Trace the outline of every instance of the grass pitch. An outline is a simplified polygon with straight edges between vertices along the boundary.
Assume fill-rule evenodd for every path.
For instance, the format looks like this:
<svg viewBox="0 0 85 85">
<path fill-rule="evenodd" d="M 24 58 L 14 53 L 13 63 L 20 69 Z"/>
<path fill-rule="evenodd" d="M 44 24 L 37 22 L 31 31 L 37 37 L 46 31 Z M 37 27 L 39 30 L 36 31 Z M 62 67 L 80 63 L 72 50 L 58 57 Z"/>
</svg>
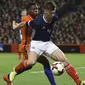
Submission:
<svg viewBox="0 0 85 85">
<path fill-rule="evenodd" d="M 38 63 L 32 68 L 32 69 L 21 74 L 17 76 L 13 82 L 13 85 L 50 85 L 49 81 L 48 80 L 43 71 L 43 66 Z M 0 53 L 0 85 L 6 85 L 6 84 L 3 79 L 3 75 L 11 72 L 12 68 L 19 63 L 20 63 L 20 60 L 18 60 L 17 55 L 16 53 Z M 67 57 L 71 63 L 75 68 L 79 75 L 81 79 L 81 80 L 85 80 L 85 54 L 76 54 L 72 53 L 74 54 L 66 54 Z M 57 85 L 76 85 L 72 79 L 68 76 L 66 72 L 64 72 L 64 74 L 60 76 L 54 76 L 55 80 L 57 83 Z M 49 59 L 51 64 L 54 62 L 50 59 Z"/>
</svg>

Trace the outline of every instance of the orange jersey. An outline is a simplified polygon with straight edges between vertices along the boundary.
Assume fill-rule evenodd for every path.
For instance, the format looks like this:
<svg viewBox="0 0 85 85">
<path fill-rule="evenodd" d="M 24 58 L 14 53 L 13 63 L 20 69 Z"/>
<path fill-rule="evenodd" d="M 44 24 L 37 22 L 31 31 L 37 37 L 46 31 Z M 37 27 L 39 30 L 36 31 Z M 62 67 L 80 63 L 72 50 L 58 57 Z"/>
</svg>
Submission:
<svg viewBox="0 0 85 85">
<path fill-rule="evenodd" d="M 30 43 L 31 39 L 31 32 L 32 32 L 31 28 L 26 28 L 26 26 L 24 26 L 21 30 L 22 37 L 21 44 L 21 45 L 25 45 Z M 29 15 L 22 17 L 22 20 L 20 21 L 26 21 L 26 22 L 34 19 L 30 16 Z"/>
</svg>

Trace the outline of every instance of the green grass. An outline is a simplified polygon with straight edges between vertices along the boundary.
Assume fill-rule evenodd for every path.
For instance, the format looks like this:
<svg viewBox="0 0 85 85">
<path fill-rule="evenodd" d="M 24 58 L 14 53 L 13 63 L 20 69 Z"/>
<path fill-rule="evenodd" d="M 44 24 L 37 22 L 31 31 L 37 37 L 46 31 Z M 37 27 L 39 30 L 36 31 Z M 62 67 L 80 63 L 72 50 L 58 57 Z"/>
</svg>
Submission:
<svg viewBox="0 0 85 85">
<path fill-rule="evenodd" d="M 44 73 L 40 72 L 41 73 L 31 73 L 34 72 L 43 71 L 43 69 L 42 65 L 41 65 L 37 63 L 32 69 L 28 71 L 21 74 L 22 75 L 17 76 L 15 80 L 13 81 L 14 85 L 50 85 L 50 84 L 47 78 Z M 17 56 L 17 54 L 9 53 L 0 53 L 0 85 L 6 85 L 6 84 L 3 80 L 3 75 L 8 73 L 11 72 L 12 68 L 20 62 L 20 60 L 18 60 L 16 56 Z M 85 54 L 66 54 L 67 57 L 71 63 L 76 69 L 76 70 L 78 73 L 82 81 L 83 80 L 85 79 Z M 64 74 L 60 76 L 54 76 L 56 81 L 58 85 L 76 85 L 72 79 L 65 73 L 67 72 L 64 72 Z M 51 64 L 53 61 L 49 59 Z"/>
</svg>

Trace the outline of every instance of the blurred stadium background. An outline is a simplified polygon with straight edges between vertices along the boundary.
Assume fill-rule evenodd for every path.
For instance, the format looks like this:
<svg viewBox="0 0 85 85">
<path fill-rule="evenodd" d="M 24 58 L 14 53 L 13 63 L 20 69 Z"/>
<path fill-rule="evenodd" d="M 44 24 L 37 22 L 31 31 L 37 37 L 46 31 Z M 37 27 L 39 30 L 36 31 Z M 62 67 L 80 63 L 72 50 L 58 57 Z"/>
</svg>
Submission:
<svg viewBox="0 0 85 85">
<path fill-rule="evenodd" d="M 57 44 L 85 44 L 85 0 L 83 0 L 83 2 L 82 3 L 78 5 L 78 7 L 74 12 L 70 12 L 63 16 L 63 18 L 54 25 L 54 30 L 52 36 L 53 43 L 54 41 Z M 12 26 L 12 21 L 14 20 L 18 21 L 17 20 L 20 16 L 21 9 L 24 8 L 25 4 L 29 2 L 31 0 L 2 0 L 2 3 L 1 0 L 0 1 L 1 5 L 0 6 L 0 43 L 7 44 L 13 44 L 18 42 L 19 38 L 18 31 L 15 31 L 13 30 L 11 24 Z M 76 0 L 54 0 L 58 8 L 62 6 L 64 4 L 69 2 L 70 1 L 74 3 L 75 3 Z M 32 0 L 36 2 L 40 5 L 40 14 L 42 14 L 42 11 L 43 5 L 45 1 L 46 0 Z M 77 1 L 76 5 L 77 4 L 79 3 L 77 2 L 82 0 L 77 0 Z"/>
<path fill-rule="evenodd" d="M 80 77 L 82 80 L 85 79 L 85 53 L 84 55 L 85 51 L 85 0 L 82 0 L 82 3 L 80 3 L 80 0 L 58 0 L 54 0 L 58 8 L 62 6 L 64 4 L 70 2 L 76 5 L 77 4 L 78 4 L 77 8 L 76 10 L 72 12 L 68 12 L 67 14 L 62 17 L 63 18 L 56 23 L 54 24 L 54 28 L 51 39 L 52 39 L 52 41 L 62 49 L 66 54 L 71 63 L 73 64 L 80 76 Z M 4 74 L 5 74 L 11 71 L 11 69 L 15 64 L 21 62 L 16 58 L 17 54 L 16 54 L 18 46 L 17 43 L 19 42 L 20 38 L 18 31 L 19 30 L 13 30 L 12 27 L 12 22 L 13 20 L 17 21 L 20 16 L 22 8 L 24 8 L 25 4 L 29 2 L 31 0 L 0 0 L 0 85 L 6 85 L 2 78 Z M 14 82 L 15 85 L 28 85 L 26 84 L 33 85 L 49 85 L 49 83 L 45 75 L 44 75 L 42 66 L 38 64 L 36 64 L 33 69 L 25 73 L 24 73 L 18 77 L 16 79 Z M 67 75 L 65 72 L 63 75 L 59 77 L 55 77 L 56 81 L 57 83 L 58 81 L 58 85 L 75 85 L 72 81 Z M 32 0 L 36 2 L 40 5 L 40 14 L 42 14 L 43 5 L 46 0 Z M 51 64 L 53 61 L 50 60 Z M 53 0 L 49 0 L 51 1 Z M 77 3 L 76 2 L 77 1 Z"/>
</svg>

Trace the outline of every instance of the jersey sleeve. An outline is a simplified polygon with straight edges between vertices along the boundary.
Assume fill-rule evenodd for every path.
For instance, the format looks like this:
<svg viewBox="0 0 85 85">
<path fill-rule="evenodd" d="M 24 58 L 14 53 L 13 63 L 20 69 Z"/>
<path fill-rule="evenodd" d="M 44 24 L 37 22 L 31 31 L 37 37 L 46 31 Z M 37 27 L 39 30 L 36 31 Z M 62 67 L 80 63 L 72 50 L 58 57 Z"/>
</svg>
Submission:
<svg viewBox="0 0 85 85">
<path fill-rule="evenodd" d="M 27 27 L 36 28 L 39 26 L 38 21 L 39 23 L 39 19 L 37 17 L 36 19 L 28 21 L 27 23 L 26 21 L 26 25 Z"/>
</svg>

